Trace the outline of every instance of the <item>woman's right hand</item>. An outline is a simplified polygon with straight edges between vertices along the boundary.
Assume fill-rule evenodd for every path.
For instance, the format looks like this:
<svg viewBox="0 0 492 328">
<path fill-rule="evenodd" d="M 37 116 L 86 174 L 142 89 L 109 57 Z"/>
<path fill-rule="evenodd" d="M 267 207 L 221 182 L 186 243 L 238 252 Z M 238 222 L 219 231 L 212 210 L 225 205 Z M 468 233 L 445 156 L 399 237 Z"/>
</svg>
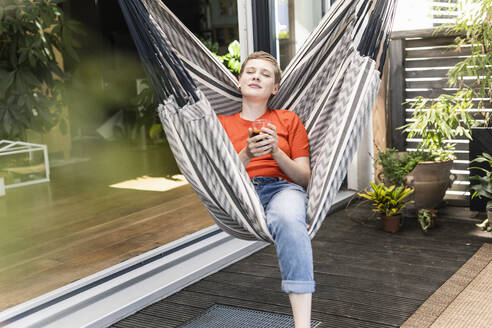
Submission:
<svg viewBox="0 0 492 328">
<path fill-rule="evenodd" d="M 253 132 L 250 127 L 248 131 L 248 136 L 245 149 L 247 154 L 250 159 L 254 157 L 259 157 L 267 154 L 271 152 L 271 144 L 268 139 L 270 135 L 263 133 L 253 136 Z"/>
<path fill-rule="evenodd" d="M 246 141 L 246 145 L 239 154 L 239 156 L 245 167 L 252 158 L 262 156 L 268 154 L 271 150 L 271 146 L 269 141 L 265 138 L 265 134 L 260 134 L 253 137 L 253 132 L 251 128 L 249 128 L 248 133 L 248 137 Z"/>
</svg>

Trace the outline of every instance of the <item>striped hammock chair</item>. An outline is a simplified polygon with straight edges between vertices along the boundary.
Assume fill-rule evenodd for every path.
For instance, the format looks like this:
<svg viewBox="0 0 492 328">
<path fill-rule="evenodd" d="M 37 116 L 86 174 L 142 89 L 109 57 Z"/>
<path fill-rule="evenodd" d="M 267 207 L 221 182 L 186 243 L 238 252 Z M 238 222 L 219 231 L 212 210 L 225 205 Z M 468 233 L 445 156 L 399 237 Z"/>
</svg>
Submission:
<svg viewBox="0 0 492 328">
<path fill-rule="evenodd" d="M 267 227 L 264 210 L 245 169 L 228 137 L 217 118 L 217 114 L 232 114 L 241 110 L 241 95 L 237 86 L 237 79 L 159 0 L 118 0 L 159 103 L 158 112 L 167 138 L 180 169 L 201 199 L 218 226 L 239 239 L 273 241 Z M 320 227 L 342 183 L 368 121 L 378 90 L 397 0 L 337 0 L 284 71 L 278 94 L 269 101 L 268 108 L 284 108 L 295 112 L 303 122 L 308 133 L 311 155 L 311 178 L 308 188 L 309 202 L 307 212 L 308 233 L 312 239 Z"/>
</svg>

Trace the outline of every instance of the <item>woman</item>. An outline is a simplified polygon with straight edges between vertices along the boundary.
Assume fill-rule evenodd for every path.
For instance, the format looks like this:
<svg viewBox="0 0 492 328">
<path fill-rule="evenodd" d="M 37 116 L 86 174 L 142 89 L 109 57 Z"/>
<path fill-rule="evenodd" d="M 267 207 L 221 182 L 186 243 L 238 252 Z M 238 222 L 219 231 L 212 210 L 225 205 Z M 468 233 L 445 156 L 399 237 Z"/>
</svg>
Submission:
<svg viewBox="0 0 492 328">
<path fill-rule="evenodd" d="M 278 92 L 280 77 L 280 70 L 276 61 L 272 56 L 264 52 L 255 52 L 246 59 L 241 67 L 238 84 L 243 97 L 241 111 L 231 116 L 219 116 L 219 119 L 232 142 L 254 185 L 265 210 L 268 228 L 274 239 L 282 278 L 282 290 L 288 293 L 293 313 L 296 328 L 310 327 L 311 300 L 315 287 L 311 244 L 306 225 L 306 216 L 307 196 L 305 190 L 310 178 L 309 145 L 306 131 L 298 116 L 288 110 L 267 109 L 267 103 L 270 97 Z M 262 134 L 253 135 L 252 122 L 258 119 L 264 119 L 272 122 L 262 129 Z"/>
</svg>

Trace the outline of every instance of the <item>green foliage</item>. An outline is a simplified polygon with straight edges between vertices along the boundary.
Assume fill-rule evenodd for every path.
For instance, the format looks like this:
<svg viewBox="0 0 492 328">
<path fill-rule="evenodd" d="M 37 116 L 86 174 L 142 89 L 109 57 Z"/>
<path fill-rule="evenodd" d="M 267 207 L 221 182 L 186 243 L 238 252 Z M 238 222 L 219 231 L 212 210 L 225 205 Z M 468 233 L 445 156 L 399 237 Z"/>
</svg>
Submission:
<svg viewBox="0 0 492 328">
<path fill-rule="evenodd" d="M 397 149 L 389 148 L 384 152 L 378 152 L 376 163 L 382 167 L 382 173 L 384 177 L 385 184 L 390 185 L 395 185 L 399 186 L 404 185 L 406 176 L 412 171 L 419 162 L 426 161 L 432 161 L 433 157 L 429 152 L 419 151 L 405 152 L 399 153 Z"/>
<path fill-rule="evenodd" d="M 140 126 L 143 125 L 149 125 L 155 122 L 157 117 L 156 113 L 157 103 L 154 94 L 152 90 L 149 86 L 149 83 L 147 79 L 143 79 L 141 82 L 142 87 L 139 94 L 132 99 L 132 105 L 137 108 L 137 114 L 136 125 Z"/>
<path fill-rule="evenodd" d="M 470 162 L 483 163 L 488 163 L 489 169 L 481 167 L 470 167 L 470 169 L 476 169 L 484 172 L 485 174 L 482 176 L 477 176 L 479 175 L 469 177 L 470 180 L 475 180 L 479 183 L 470 187 L 474 192 L 471 198 L 479 196 L 479 198 L 484 197 L 489 199 L 486 207 L 487 211 L 492 211 L 492 157 L 489 153 L 482 153 L 482 155 L 477 157 Z"/>
<path fill-rule="evenodd" d="M 26 129 L 30 128 L 39 132 L 46 132 L 59 122 L 63 131 L 64 122 L 60 122 L 62 88 L 67 76 L 57 62 L 55 56 L 56 50 L 60 52 L 62 56 L 69 56 L 78 61 L 78 57 L 74 49 L 80 46 L 71 36 L 75 33 L 82 33 L 79 24 L 74 21 L 65 19 L 62 10 L 57 6 L 62 0 L 4 0 L 0 9 L 0 139 L 22 139 Z"/>
<path fill-rule="evenodd" d="M 228 47 L 228 53 L 223 55 L 219 55 L 217 54 L 219 47 L 218 42 L 212 42 L 207 40 L 201 39 L 202 43 L 213 53 L 218 60 L 222 63 L 235 75 L 239 75 L 241 65 L 240 48 L 240 43 L 236 40 L 230 43 Z"/>
<path fill-rule="evenodd" d="M 288 30 L 286 31 L 282 31 L 278 33 L 278 39 L 289 39 L 290 35 Z"/>
<path fill-rule="evenodd" d="M 238 75 L 240 72 L 241 65 L 240 50 L 240 46 L 239 42 L 235 40 L 235 41 L 231 42 L 228 47 L 228 53 L 222 56 L 218 56 L 221 61 L 233 74 Z"/>
<path fill-rule="evenodd" d="M 482 223 L 478 224 L 475 225 L 485 231 L 490 232 L 492 232 L 492 223 L 487 219 L 485 219 Z"/>
<path fill-rule="evenodd" d="M 426 209 L 419 209 L 418 214 L 418 221 L 420 225 L 422 230 L 425 232 L 429 231 L 428 230 L 432 225 L 432 221 L 435 219 L 436 215 L 434 211 Z"/>
<path fill-rule="evenodd" d="M 449 82 L 451 86 L 472 91 L 473 98 L 482 98 L 479 103 L 479 109 L 490 107 L 492 96 L 492 82 L 490 65 L 492 65 L 492 54 L 490 51 L 492 47 L 492 0 L 467 0 L 458 2 L 459 10 L 463 15 L 457 17 L 453 24 L 443 26 L 448 32 L 452 33 L 461 34 L 454 40 L 458 51 L 467 45 L 471 45 L 471 56 L 458 63 L 448 71 Z M 491 113 L 483 111 L 482 116 L 485 121 L 484 126 L 492 126 L 492 117 Z M 463 79 L 467 76 L 474 76 L 474 79 Z M 483 98 L 489 98 L 489 100 L 484 101 Z"/>
<path fill-rule="evenodd" d="M 135 129 L 143 125 L 149 128 L 149 138 L 155 141 L 160 142 L 164 140 L 164 134 L 161 123 L 156 110 L 158 105 L 153 91 L 150 87 L 147 79 L 141 79 L 142 88 L 143 87 L 138 95 L 132 100 L 132 104 L 137 110 L 137 118 L 135 124 Z"/>
<path fill-rule="evenodd" d="M 406 197 L 413 193 L 413 189 L 402 186 L 396 187 L 393 185 L 389 187 L 381 183 L 377 184 L 371 182 L 372 192 L 366 190 L 362 193 L 358 193 L 358 195 L 371 201 L 372 201 L 374 207 L 373 211 L 383 215 L 390 216 L 395 216 L 400 214 L 404 206 L 410 202 L 405 200 Z"/>
<path fill-rule="evenodd" d="M 212 42 L 212 41 L 201 38 L 200 39 L 200 40 L 210 51 L 216 55 L 219 49 L 219 46 L 218 42 Z"/>
<path fill-rule="evenodd" d="M 414 121 L 396 129 L 405 129 L 409 132 L 408 137 L 411 138 L 418 135 L 422 137 L 422 142 L 418 144 L 418 149 L 428 149 L 436 161 L 442 161 L 454 159 L 453 152 L 455 145 L 445 142 L 458 136 L 464 135 L 471 140 L 470 127 L 474 124 L 474 120 L 466 110 L 472 108 L 472 96 L 470 90 L 461 90 L 452 95 L 441 94 L 435 102 L 421 97 L 411 106 L 415 109 L 412 118 Z"/>
</svg>

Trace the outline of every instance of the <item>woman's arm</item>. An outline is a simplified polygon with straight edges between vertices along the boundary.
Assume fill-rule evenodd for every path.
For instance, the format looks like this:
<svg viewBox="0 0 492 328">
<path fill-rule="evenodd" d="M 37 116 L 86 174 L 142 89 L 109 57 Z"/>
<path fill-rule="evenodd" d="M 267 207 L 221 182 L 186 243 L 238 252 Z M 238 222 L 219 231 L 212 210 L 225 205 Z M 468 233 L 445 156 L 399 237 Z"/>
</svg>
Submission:
<svg viewBox="0 0 492 328">
<path fill-rule="evenodd" d="M 311 172 L 310 169 L 310 162 L 309 157 L 300 157 L 293 159 L 289 158 L 281 149 L 277 147 L 277 150 L 274 154 L 272 151 L 272 156 L 279 166 L 282 171 L 295 183 L 305 188 L 308 186 L 310 179 Z"/>
<path fill-rule="evenodd" d="M 265 133 L 257 136 L 252 136 L 252 129 L 249 130 L 249 134 L 245 148 L 240 151 L 239 156 L 245 168 L 252 158 L 262 156 L 270 153 L 279 166 L 281 170 L 285 174 L 295 183 L 307 189 L 311 174 L 310 167 L 310 160 L 308 156 L 305 156 L 292 159 L 278 147 L 278 138 L 275 126 L 270 124 L 270 128 L 264 128 L 261 130 Z"/>
<path fill-rule="evenodd" d="M 270 147 L 270 152 L 273 158 L 277 163 L 282 171 L 295 183 L 305 188 L 307 188 L 310 178 L 311 173 L 310 168 L 310 160 L 308 156 L 305 156 L 292 159 L 278 147 L 278 137 L 276 132 L 276 128 L 273 124 L 269 124 L 269 128 L 264 128 L 263 131 L 269 136 L 265 140 L 265 144 Z"/>
<path fill-rule="evenodd" d="M 246 167 L 252 158 L 262 156 L 267 154 L 271 152 L 271 147 L 270 142 L 265 141 L 264 135 L 260 135 L 254 136 L 252 134 L 252 130 L 253 129 L 249 128 L 248 133 L 248 137 L 246 143 L 246 147 L 241 150 L 238 155 L 239 155 L 240 159 L 245 167 Z"/>
</svg>

